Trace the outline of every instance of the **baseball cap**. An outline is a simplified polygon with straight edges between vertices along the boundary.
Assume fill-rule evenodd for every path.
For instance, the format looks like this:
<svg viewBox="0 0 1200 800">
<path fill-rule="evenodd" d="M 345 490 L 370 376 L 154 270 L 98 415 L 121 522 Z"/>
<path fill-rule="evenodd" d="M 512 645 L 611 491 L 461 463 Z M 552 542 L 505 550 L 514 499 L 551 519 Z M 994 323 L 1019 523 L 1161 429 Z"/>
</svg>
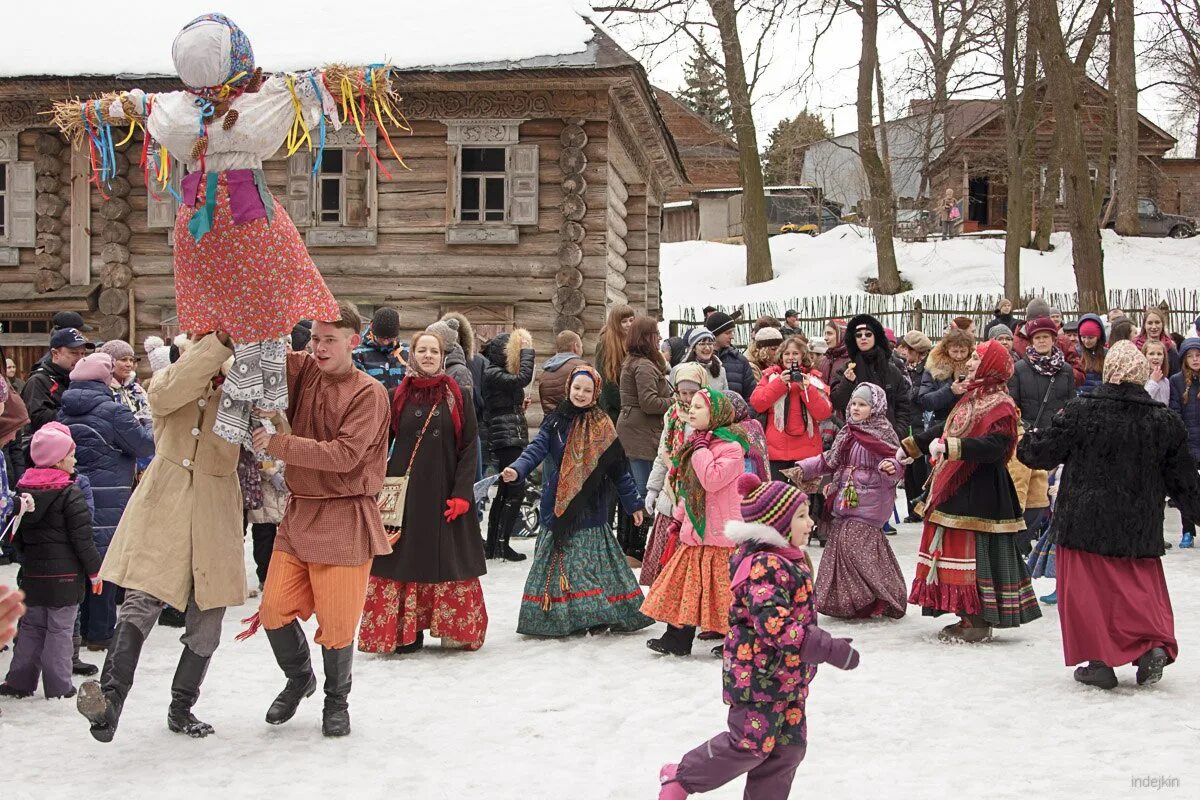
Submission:
<svg viewBox="0 0 1200 800">
<path fill-rule="evenodd" d="M 64 328 L 54 332 L 50 340 L 50 349 L 83 347 L 90 349 L 95 349 L 95 344 L 89 342 L 76 328 Z"/>
<path fill-rule="evenodd" d="M 799 312 L 794 309 L 787 309 L 784 314 L 785 318 L 792 316 L 798 316 Z"/>
<path fill-rule="evenodd" d="M 68 328 L 73 328 L 79 331 L 91 331 L 95 329 L 91 326 L 87 325 L 80 314 L 76 312 L 66 311 L 55 313 L 52 319 L 52 328 L 56 330 Z"/>
</svg>

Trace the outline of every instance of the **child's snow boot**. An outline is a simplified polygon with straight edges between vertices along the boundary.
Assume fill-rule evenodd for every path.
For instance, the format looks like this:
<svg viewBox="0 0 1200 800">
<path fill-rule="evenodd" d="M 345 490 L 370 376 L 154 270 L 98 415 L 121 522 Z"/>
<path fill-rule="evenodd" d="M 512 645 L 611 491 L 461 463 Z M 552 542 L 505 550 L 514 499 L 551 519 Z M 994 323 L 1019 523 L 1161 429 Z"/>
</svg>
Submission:
<svg viewBox="0 0 1200 800">
<path fill-rule="evenodd" d="M 1190 549 L 1194 547 L 1194 532 L 1188 531 L 1183 532 L 1179 546 L 1182 549 Z"/>
<path fill-rule="evenodd" d="M 81 660 L 79 653 L 82 642 L 82 638 L 76 635 L 73 639 L 72 668 L 72 674 L 87 677 L 94 676 L 99 672 L 99 668 L 94 665 Z"/>
<path fill-rule="evenodd" d="M 1049 605 L 1055 605 L 1057 602 L 1057 591 L 1056 589 L 1048 595 L 1039 598 L 1042 603 Z"/>
<path fill-rule="evenodd" d="M 1163 671 L 1169 660 L 1166 651 L 1160 647 L 1154 647 L 1137 660 L 1136 681 L 1138 685 L 1152 685 L 1161 680 Z"/>
<path fill-rule="evenodd" d="M 661 786 L 658 800 L 686 800 L 689 794 L 676 779 L 679 764 L 666 764 L 660 769 L 659 778 Z"/>
<path fill-rule="evenodd" d="M 1074 678 L 1077 682 L 1103 689 L 1109 690 L 1114 688 L 1119 684 L 1114 669 L 1100 661 L 1093 660 L 1084 666 L 1077 667 L 1074 673 Z"/>
</svg>

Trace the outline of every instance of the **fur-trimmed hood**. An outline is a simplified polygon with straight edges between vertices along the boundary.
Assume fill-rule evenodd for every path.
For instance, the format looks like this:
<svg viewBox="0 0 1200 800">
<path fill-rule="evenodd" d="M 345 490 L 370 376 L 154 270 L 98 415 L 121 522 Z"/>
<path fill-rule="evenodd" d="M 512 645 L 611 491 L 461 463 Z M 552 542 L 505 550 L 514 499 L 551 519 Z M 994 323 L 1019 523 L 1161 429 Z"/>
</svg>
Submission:
<svg viewBox="0 0 1200 800">
<path fill-rule="evenodd" d="M 518 328 L 510 333 L 503 333 L 490 340 L 485 347 L 484 354 L 493 365 L 504 369 L 511 374 L 516 375 L 520 373 L 521 362 L 520 357 L 522 339 L 531 338 L 529 332 L 524 329 Z"/>
<path fill-rule="evenodd" d="M 956 366 L 961 368 L 961 373 L 966 374 L 965 364 L 973 350 L 973 339 L 963 331 L 963 336 L 946 335 L 930 352 L 925 363 L 925 368 L 934 380 L 943 381 L 954 378 Z M 949 355 L 949 347 L 953 344 L 962 344 L 968 347 L 968 358 L 960 362 L 953 361 Z"/>
<path fill-rule="evenodd" d="M 794 546 L 774 528 L 764 524 L 739 521 L 730 521 L 725 524 L 724 535 L 736 546 L 748 543 L 756 543 L 778 548 L 788 549 Z"/>
<path fill-rule="evenodd" d="M 451 311 L 442 315 L 441 320 L 454 319 L 458 322 L 458 328 L 459 344 L 463 351 L 465 359 L 468 362 L 472 359 L 476 351 L 475 333 L 472 325 L 466 316 L 459 312 Z"/>
</svg>

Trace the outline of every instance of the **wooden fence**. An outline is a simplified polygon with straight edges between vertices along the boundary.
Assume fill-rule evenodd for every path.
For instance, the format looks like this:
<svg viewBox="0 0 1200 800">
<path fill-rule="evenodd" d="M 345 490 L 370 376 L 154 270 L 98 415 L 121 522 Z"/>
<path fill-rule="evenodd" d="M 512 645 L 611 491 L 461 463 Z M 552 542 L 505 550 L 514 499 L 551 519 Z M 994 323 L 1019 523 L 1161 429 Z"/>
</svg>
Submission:
<svg viewBox="0 0 1200 800">
<path fill-rule="evenodd" d="M 979 329 L 992 318 L 997 300 L 995 295 L 973 294 L 934 294 L 921 296 L 852 294 L 848 295 L 816 296 L 731 306 L 717 305 L 718 310 L 730 313 L 739 308 L 743 313 L 737 327 L 734 342 L 743 346 L 748 343 L 753 322 L 760 316 L 771 316 L 781 321 L 787 309 L 799 311 L 799 326 L 810 338 L 822 336 L 825 323 L 832 318 L 848 319 L 859 314 L 870 313 L 899 336 L 912 329 L 921 330 L 936 341 L 954 317 L 963 316 L 974 319 Z M 1200 313 L 1200 289 L 1139 290 L 1113 290 L 1108 293 L 1108 307 L 1124 309 L 1140 325 L 1140 310 L 1151 307 L 1162 309 L 1168 316 L 1168 331 L 1187 331 Z M 1077 293 L 1033 293 L 1028 299 L 1039 295 L 1053 308 L 1060 309 L 1067 320 L 1079 317 Z M 669 320 L 671 336 L 702 323 L 702 308 L 676 308 L 678 319 Z M 1016 309 L 1015 314 L 1022 316 L 1021 309 Z"/>
</svg>

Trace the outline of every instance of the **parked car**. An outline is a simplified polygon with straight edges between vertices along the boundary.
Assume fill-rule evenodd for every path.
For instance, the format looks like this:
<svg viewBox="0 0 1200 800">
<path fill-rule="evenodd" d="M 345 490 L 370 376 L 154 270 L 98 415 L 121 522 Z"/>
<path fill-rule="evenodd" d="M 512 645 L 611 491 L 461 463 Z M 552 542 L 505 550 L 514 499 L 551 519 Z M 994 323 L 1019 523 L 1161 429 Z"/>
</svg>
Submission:
<svg viewBox="0 0 1200 800">
<path fill-rule="evenodd" d="M 1161 211 L 1153 199 L 1143 197 L 1138 200 L 1139 235 L 1150 237 L 1188 238 L 1196 235 L 1198 226 L 1196 220 L 1179 215 L 1167 214 Z M 1105 215 L 1109 217 L 1105 227 L 1112 229 L 1115 225 L 1115 212 L 1108 216 L 1107 209 L 1112 198 L 1106 198 L 1102 206 Z"/>
</svg>

